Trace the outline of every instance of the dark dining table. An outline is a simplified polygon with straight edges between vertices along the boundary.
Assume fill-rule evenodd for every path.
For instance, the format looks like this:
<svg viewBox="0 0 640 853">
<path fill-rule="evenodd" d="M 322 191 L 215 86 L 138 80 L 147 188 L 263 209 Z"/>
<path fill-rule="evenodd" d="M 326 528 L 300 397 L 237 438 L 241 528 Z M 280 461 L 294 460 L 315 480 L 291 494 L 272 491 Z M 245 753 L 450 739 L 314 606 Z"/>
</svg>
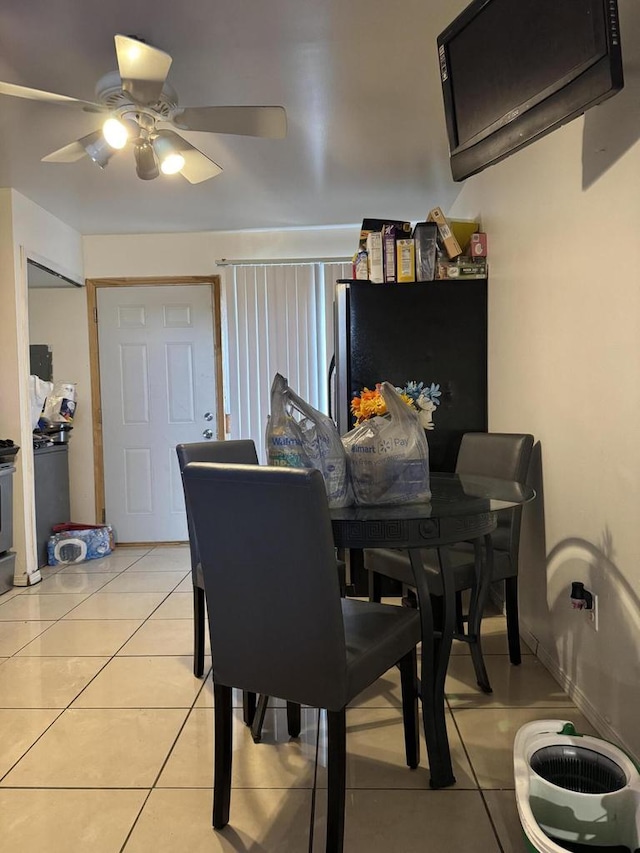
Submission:
<svg viewBox="0 0 640 853">
<path fill-rule="evenodd" d="M 398 505 L 372 506 L 353 506 L 330 510 L 335 546 L 341 549 L 389 548 L 406 549 L 410 558 L 421 616 L 422 634 L 422 651 L 420 681 L 424 729 L 429 762 L 431 788 L 443 788 L 455 783 L 446 726 L 444 687 L 456 622 L 456 603 L 453 576 L 447 547 L 462 542 L 474 542 L 479 580 L 477 594 L 480 608 L 487 599 L 493 563 L 491 534 L 497 525 L 497 512 L 528 502 L 536 496 L 534 490 L 526 484 L 474 475 L 430 473 L 431 497 L 429 501 Z M 442 619 L 436 632 L 422 549 L 435 549 L 442 583 Z"/>
</svg>

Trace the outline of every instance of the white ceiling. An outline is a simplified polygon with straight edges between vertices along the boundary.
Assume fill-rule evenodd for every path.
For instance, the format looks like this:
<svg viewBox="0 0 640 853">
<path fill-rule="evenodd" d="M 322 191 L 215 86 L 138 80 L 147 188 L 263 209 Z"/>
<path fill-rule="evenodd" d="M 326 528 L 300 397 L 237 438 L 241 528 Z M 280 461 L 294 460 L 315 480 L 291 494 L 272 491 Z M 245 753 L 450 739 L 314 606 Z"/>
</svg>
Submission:
<svg viewBox="0 0 640 853">
<path fill-rule="evenodd" d="M 98 128 L 97 116 L 70 107 L 0 96 L 0 186 L 13 187 L 84 234 L 226 230 L 358 223 L 364 216 L 421 219 L 436 203 L 446 208 L 460 189 L 450 178 L 435 37 L 467 4 L 467 0 L 299 0 L 85 0 L 4 1 L 0 15 L 0 80 L 93 101 L 96 80 L 116 67 L 113 36 L 117 33 L 137 36 L 174 57 L 168 80 L 178 92 L 181 106 L 222 105 L 283 105 L 287 111 L 289 132 L 284 141 L 190 132 L 183 135 L 224 168 L 222 175 L 194 186 L 178 175 L 144 182 L 136 177 L 132 152 L 120 151 L 103 171 L 87 158 L 72 164 L 40 163 L 41 157 Z"/>
</svg>

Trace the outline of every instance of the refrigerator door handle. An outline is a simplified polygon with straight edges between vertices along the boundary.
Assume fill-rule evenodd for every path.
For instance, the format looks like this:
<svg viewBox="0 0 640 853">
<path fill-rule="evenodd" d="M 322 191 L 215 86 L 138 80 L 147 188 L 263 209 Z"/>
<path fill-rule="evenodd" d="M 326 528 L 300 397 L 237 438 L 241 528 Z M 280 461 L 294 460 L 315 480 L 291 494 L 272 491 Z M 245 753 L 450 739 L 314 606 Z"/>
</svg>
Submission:
<svg viewBox="0 0 640 853">
<path fill-rule="evenodd" d="M 334 389 L 333 382 L 336 366 L 335 353 L 331 359 L 328 372 L 328 378 L 327 380 L 328 384 L 327 388 L 328 410 L 329 417 L 333 418 L 333 402 L 334 396 L 333 391 Z"/>
</svg>

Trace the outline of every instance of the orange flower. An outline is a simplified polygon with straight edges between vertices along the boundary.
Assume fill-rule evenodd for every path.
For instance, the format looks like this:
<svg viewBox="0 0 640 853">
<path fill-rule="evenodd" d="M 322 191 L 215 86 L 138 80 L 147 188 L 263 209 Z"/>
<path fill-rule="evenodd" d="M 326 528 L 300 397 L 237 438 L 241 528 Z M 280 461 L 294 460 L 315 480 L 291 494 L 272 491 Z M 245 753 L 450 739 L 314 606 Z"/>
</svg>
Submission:
<svg viewBox="0 0 640 853">
<path fill-rule="evenodd" d="M 354 397 L 351 402 L 351 411 L 356 419 L 355 426 L 359 425 L 364 421 L 372 417 L 385 415 L 387 412 L 386 404 L 380 390 L 380 384 L 377 384 L 375 390 L 365 388 L 360 392 L 360 396 Z M 402 400 L 410 406 L 413 406 L 413 400 L 405 394 L 401 393 Z"/>
</svg>

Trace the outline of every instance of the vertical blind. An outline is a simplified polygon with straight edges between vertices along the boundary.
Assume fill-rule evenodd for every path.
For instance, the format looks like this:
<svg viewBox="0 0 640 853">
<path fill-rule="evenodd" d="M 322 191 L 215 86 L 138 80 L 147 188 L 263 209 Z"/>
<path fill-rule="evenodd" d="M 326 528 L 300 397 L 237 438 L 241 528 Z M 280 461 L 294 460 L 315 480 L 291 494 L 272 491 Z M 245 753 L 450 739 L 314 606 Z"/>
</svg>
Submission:
<svg viewBox="0 0 640 853">
<path fill-rule="evenodd" d="M 351 265 L 347 263 L 301 263 L 295 264 L 233 265 L 225 269 L 223 294 L 223 347 L 225 398 L 225 411 L 230 414 L 229 438 L 253 438 L 260 461 L 266 462 L 264 439 L 267 417 L 270 407 L 270 385 L 277 371 L 287 378 L 291 387 L 314 407 L 326 413 L 328 409 L 328 371 L 333 352 L 333 294 L 335 282 L 351 275 Z"/>
</svg>

